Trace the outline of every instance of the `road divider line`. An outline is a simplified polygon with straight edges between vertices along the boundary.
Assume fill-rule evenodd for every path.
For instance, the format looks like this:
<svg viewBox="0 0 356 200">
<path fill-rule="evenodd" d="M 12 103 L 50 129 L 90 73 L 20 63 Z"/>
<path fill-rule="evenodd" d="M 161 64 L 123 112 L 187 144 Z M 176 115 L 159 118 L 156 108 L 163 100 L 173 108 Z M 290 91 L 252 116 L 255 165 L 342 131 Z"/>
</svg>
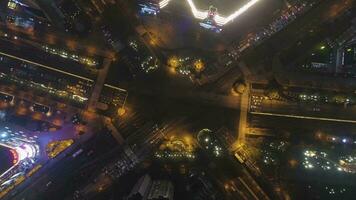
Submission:
<svg viewBox="0 0 356 200">
<path fill-rule="evenodd" d="M 295 115 L 283 114 L 272 113 L 262 112 L 250 112 L 251 114 L 258 115 L 272 116 L 281 117 L 291 118 L 302 119 L 312 120 L 327 121 L 336 122 L 347 123 L 351 123 L 356 124 L 356 120 L 339 119 L 333 118 L 316 117 L 306 116 Z"/>
<path fill-rule="evenodd" d="M 18 60 L 24 62 L 38 66 L 46 69 L 58 72 L 64 74 L 74 77 L 91 82 L 94 82 L 94 80 L 81 76 L 71 73 L 48 66 L 38 63 L 25 59 L 12 55 L 2 52 L 0 52 L 0 56 L 1 55 Z"/>
<path fill-rule="evenodd" d="M 252 190 L 241 177 L 238 178 L 240 181 L 245 187 L 253 197 L 257 200 L 259 200 L 259 198 L 257 196 Z"/>
<path fill-rule="evenodd" d="M 112 89 L 118 90 L 123 92 L 127 92 L 127 90 L 114 86 L 107 84 L 105 84 L 103 85 Z"/>
</svg>

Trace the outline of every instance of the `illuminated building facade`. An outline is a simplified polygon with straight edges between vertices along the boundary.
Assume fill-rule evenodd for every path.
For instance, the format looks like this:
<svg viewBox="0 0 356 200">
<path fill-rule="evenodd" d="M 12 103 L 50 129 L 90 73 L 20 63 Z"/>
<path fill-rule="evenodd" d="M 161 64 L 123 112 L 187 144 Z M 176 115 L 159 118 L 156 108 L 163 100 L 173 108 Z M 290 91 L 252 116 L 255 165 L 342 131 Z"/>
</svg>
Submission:
<svg viewBox="0 0 356 200">
<path fill-rule="evenodd" d="M 4 56 L 0 58 L 0 85 L 16 85 L 19 89 L 23 89 L 26 91 L 32 91 L 36 93 L 50 95 L 55 99 L 82 105 L 86 104 L 91 94 L 92 89 L 94 85 L 94 81 L 90 79 L 78 76 L 60 71 L 51 70 L 32 64 L 15 60 Z"/>
<path fill-rule="evenodd" d="M 28 171 L 34 166 L 40 154 L 40 150 L 34 138 L 25 136 L 22 131 L 16 132 L 12 130 L 8 127 L 0 127 L 0 146 L 8 149 L 11 154 L 11 163 L 12 161 L 11 167 L 4 171 L 0 175 L 0 191 L 6 191 L 7 188 L 11 188 L 15 184 L 17 183 L 19 179 L 23 178 Z"/>
<path fill-rule="evenodd" d="M 189 6 L 194 17 L 201 20 L 205 21 L 203 26 L 210 29 L 211 27 L 212 26 L 221 27 L 230 22 L 234 20 L 244 13 L 253 6 L 261 0 L 251 0 L 246 3 L 239 8 L 235 8 L 237 9 L 231 14 L 227 16 L 223 16 L 217 13 L 217 9 L 213 6 L 212 6 L 207 10 L 202 9 L 197 7 L 195 2 L 193 1 L 195 0 L 185 0 Z M 143 13 L 147 13 L 156 15 L 159 11 L 161 9 L 162 9 L 168 5 L 172 0 L 142 0 L 139 4 L 141 8 L 141 12 Z"/>
<path fill-rule="evenodd" d="M 123 108 L 125 105 L 126 99 L 128 95 L 128 93 L 126 90 L 109 85 L 105 84 L 103 88 L 99 98 L 99 102 L 105 105 L 106 109 L 101 109 L 104 110 L 109 110 L 114 111 L 115 115 L 116 113 L 116 112 L 119 108 Z"/>
</svg>

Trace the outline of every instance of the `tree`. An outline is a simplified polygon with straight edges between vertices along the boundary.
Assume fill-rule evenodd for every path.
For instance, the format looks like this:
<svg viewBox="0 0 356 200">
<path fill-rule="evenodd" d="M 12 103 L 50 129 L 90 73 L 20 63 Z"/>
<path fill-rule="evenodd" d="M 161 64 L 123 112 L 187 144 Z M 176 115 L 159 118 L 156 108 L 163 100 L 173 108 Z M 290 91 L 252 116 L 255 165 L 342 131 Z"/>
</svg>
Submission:
<svg viewBox="0 0 356 200">
<path fill-rule="evenodd" d="M 346 102 L 347 97 L 344 95 L 336 94 L 338 95 L 336 95 L 333 97 L 333 101 L 336 103 L 341 104 L 345 102 Z"/>
<path fill-rule="evenodd" d="M 270 88 L 272 89 L 268 89 L 267 94 L 267 96 L 271 99 L 279 99 L 280 97 L 278 89 L 274 88 Z"/>
<path fill-rule="evenodd" d="M 241 77 L 240 77 L 233 83 L 232 88 L 232 89 L 235 93 L 239 94 L 243 94 L 245 91 L 247 87 L 247 86 L 244 79 Z"/>
</svg>

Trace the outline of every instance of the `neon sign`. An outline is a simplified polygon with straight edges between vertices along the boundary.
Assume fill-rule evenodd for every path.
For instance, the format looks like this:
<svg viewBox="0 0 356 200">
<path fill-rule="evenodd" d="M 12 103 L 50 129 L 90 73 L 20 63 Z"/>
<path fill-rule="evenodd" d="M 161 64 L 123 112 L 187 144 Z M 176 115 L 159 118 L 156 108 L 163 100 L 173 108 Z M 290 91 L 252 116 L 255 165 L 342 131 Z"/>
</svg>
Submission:
<svg viewBox="0 0 356 200">
<path fill-rule="evenodd" d="M 10 151 L 12 155 L 12 159 L 13 165 L 16 165 L 19 161 L 18 155 L 16 151 L 17 150 L 11 149 L 10 150 Z"/>
</svg>

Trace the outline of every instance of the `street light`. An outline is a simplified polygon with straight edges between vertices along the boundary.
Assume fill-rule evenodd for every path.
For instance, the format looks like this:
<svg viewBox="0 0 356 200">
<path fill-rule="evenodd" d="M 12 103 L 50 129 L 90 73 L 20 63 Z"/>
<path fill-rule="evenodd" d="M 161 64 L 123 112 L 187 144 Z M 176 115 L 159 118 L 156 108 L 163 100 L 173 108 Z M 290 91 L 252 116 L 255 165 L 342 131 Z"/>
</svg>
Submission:
<svg viewBox="0 0 356 200">
<path fill-rule="evenodd" d="M 119 116 L 123 116 L 126 112 L 125 108 L 122 107 L 118 109 L 118 114 Z"/>
<path fill-rule="evenodd" d="M 169 58 L 168 61 L 168 65 L 173 68 L 177 68 L 179 65 L 179 61 L 177 57 L 175 56 L 173 56 Z"/>
<path fill-rule="evenodd" d="M 205 66 L 204 62 L 200 59 L 196 60 L 194 63 L 194 67 L 196 71 L 196 72 L 200 72 L 204 70 Z"/>
</svg>

